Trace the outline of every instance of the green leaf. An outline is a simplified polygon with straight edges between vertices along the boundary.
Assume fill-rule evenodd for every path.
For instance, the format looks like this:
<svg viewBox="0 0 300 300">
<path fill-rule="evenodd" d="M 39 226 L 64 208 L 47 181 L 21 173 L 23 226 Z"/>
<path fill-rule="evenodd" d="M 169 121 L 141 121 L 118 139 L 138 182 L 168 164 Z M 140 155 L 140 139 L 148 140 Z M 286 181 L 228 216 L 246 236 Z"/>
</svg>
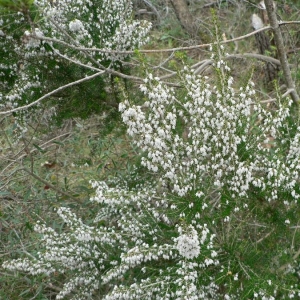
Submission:
<svg viewBox="0 0 300 300">
<path fill-rule="evenodd" d="M 32 0 L 0 0 L 0 9 L 6 9 L 12 11 L 18 11 L 22 12 L 26 11 L 32 6 L 34 1 Z"/>
<path fill-rule="evenodd" d="M 11 193 L 7 191 L 3 191 L 1 192 L 0 190 L 0 198 L 2 196 L 3 197 L 12 195 L 11 194 Z"/>
<path fill-rule="evenodd" d="M 46 150 L 43 149 L 36 144 L 33 144 L 33 145 L 38 151 L 42 153 L 46 153 Z"/>
<path fill-rule="evenodd" d="M 104 167 L 106 164 L 104 162 L 100 164 L 97 168 L 97 172 L 101 171 Z"/>
<path fill-rule="evenodd" d="M 61 146 L 64 146 L 64 143 L 57 141 L 53 141 L 54 144 L 57 144 Z"/>
</svg>

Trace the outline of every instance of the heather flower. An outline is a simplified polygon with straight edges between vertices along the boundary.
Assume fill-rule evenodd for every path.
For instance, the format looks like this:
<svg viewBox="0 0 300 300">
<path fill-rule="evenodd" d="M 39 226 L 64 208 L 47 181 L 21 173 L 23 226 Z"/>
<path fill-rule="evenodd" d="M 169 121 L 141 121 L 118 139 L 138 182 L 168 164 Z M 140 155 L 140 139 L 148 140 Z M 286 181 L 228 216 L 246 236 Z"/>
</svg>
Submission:
<svg viewBox="0 0 300 300">
<path fill-rule="evenodd" d="M 179 226 L 178 230 L 180 234 L 176 241 L 177 243 L 177 248 L 180 254 L 184 257 L 188 259 L 196 258 L 200 253 L 200 248 L 198 235 L 196 230 L 190 225 L 183 233 L 183 229 Z"/>
<path fill-rule="evenodd" d="M 74 32 L 81 31 L 84 27 L 81 21 L 76 19 L 74 20 L 73 20 L 69 23 L 69 27 L 70 31 Z"/>
</svg>

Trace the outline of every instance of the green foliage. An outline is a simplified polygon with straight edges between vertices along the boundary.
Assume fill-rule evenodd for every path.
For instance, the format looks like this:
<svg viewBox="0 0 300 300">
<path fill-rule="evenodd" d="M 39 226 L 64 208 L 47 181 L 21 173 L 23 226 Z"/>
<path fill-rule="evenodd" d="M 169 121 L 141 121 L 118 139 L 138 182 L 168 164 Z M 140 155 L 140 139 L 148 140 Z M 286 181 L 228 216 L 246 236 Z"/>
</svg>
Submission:
<svg viewBox="0 0 300 300">
<path fill-rule="evenodd" d="M 137 69 L 131 70 L 144 76 L 144 80 L 137 91 L 137 85 L 112 76 L 102 76 L 57 92 L 39 109 L 43 111 L 56 106 L 50 120 L 62 125 L 61 131 L 52 126 L 49 134 L 49 122 L 37 124 L 38 119 L 27 121 L 27 130 L 19 140 L 14 137 L 15 126 L 13 116 L 2 120 L 3 126 L 0 142 L 4 150 L 0 152 L 6 159 L 0 160 L 0 181 L 1 255 L 0 299 L 149 299 L 285 299 L 299 297 L 299 251 L 297 247 L 300 241 L 298 226 L 300 188 L 299 183 L 299 116 L 291 101 L 277 90 L 266 105 L 252 82 L 253 72 L 245 74 L 228 66 L 224 49 L 220 44 L 222 33 L 219 26 L 217 43 L 210 54 L 209 78 L 193 70 L 193 61 L 188 52 L 179 52 L 166 58 L 162 68 L 151 67 L 157 57 L 148 59 L 135 50 Z M 35 50 L 49 53 L 36 64 L 36 57 L 29 56 L 20 71 L 25 78 L 36 78 L 47 87 L 30 86 L 19 103 L 26 104 L 26 98 L 34 94 L 36 98 L 64 84 L 83 78 L 94 71 L 56 56 L 50 42 L 38 44 Z M 11 57 L 3 48 L 7 65 L 9 56 L 16 65 L 8 69 L 3 68 L 3 90 L 7 95 L 20 81 L 17 55 L 25 53 L 16 51 Z M 178 73 L 167 82 L 158 77 L 166 65 Z M 78 59 L 75 49 L 68 49 L 65 53 Z M 102 66 L 109 67 L 109 60 L 101 60 Z M 126 73 L 117 62 L 114 69 Z M 65 119 L 70 117 L 79 119 L 64 123 Z M 89 117 L 93 111 L 102 115 Z M 82 54 L 81 61 L 88 62 L 87 58 Z M 65 50 L 61 44 L 54 49 Z"/>
<path fill-rule="evenodd" d="M 32 6 L 34 1 L 32 0 L 1 0 L 0 3 L 0 10 L 2 9 L 5 11 L 10 12 L 14 11 L 15 12 L 27 12 Z"/>
<path fill-rule="evenodd" d="M 86 119 L 94 114 L 102 115 L 105 112 L 109 113 L 110 110 L 115 109 L 108 102 L 109 94 L 105 91 L 109 84 L 109 83 L 101 77 L 99 77 L 87 82 L 82 83 L 64 90 L 61 94 L 57 93 L 51 102 L 50 107 L 56 107 L 55 114 L 52 119 L 57 125 L 62 125 L 65 120 L 76 118 Z M 74 81 L 83 76 L 85 70 L 76 70 L 76 67 L 72 66 L 62 66 L 62 70 L 56 70 L 48 80 L 53 83 L 53 77 L 61 82 L 63 82 L 67 77 L 70 82 Z"/>
</svg>

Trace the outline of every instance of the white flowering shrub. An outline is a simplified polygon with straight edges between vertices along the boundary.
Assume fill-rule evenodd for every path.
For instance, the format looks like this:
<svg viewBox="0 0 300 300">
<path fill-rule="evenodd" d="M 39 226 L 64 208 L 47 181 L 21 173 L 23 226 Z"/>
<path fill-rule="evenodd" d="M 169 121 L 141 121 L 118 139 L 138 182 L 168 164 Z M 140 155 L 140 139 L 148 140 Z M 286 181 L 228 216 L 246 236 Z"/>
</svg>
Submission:
<svg viewBox="0 0 300 300">
<path fill-rule="evenodd" d="M 67 232 L 59 233 L 39 222 L 34 229 L 43 236 L 41 241 L 45 248 L 38 253 L 35 259 L 19 259 L 6 262 L 3 267 L 12 270 L 27 272 L 33 275 L 44 274 L 50 277 L 57 272 L 62 273 L 69 278 L 55 299 L 62 299 L 70 294 L 72 299 L 86 299 L 92 296 L 94 291 L 106 285 L 108 292 L 103 299 L 152 299 L 157 296 L 163 299 L 183 298 L 198 299 L 199 291 L 204 295 L 215 293 L 216 287 L 210 285 L 210 279 L 205 272 L 206 267 L 218 265 L 217 254 L 213 247 L 214 234 L 210 232 L 206 224 L 201 225 L 201 219 L 195 219 L 194 225 L 173 225 L 177 219 L 176 210 L 172 208 L 169 215 L 168 209 L 170 205 L 166 199 L 157 197 L 155 190 L 150 187 L 131 191 L 125 188 L 109 188 L 104 182 L 91 182 L 92 186 L 96 189 L 95 195 L 91 200 L 101 205 L 99 212 L 94 221 L 93 225 L 87 226 L 66 207 L 59 208 L 57 212 L 68 228 Z M 122 284 L 123 278 L 130 276 L 126 285 Z M 201 284 L 198 280 L 201 275 Z"/>
<path fill-rule="evenodd" d="M 34 1 L 41 15 L 43 24 L 43 29 L 47 37 L 55 38 L 59 41 L 69 43 L 75 47 L 94 47 L 98 49 L 94 53 L 84 54 L 84 52 L 80 52 L 82 56 L 86 56 L 87 61 L 93 62 L 95 66 L 103 64 L 103 60 L 111 60 L 113 61 L 125 59 L 128 55 L 112 51 L 122 51 L 138 49 L 147 41 L 147 34 L 151 26 L 150 23 L 132 20 L 132 1 L 111 1 L 107 0 L 87 1 L 83 0 L 69 1 L 58 1 L 52 2 L 41 0 L 43 1 Z M 33 37 L 37 34 L 33 32 Z M 100 55 L 96 55 L 100 50 Z"/>
<path fill-rule="evenodd" d="M 164 185 L 168 182 L 172 184 L 172 191 L 180 196 L 184 196 L 191 192 L 204 202 L 208 200 L 207 192 L 227 190 L 231 198 L 240 197 L 248 198 L 250 188 L 257 188 L 264 192 L 268 201 L 277 200 L 279 191 L 287 191 L 292 194 L 296 201 L 299 197 L 297 183 L 299 176 L 299 169 L 296 162 L 299 158 L 292 143 L 298 142 L 298 133 L 290 140 L 292 144 L 285 159 L 279 159 L 282 146 L 286 142 L 281 133 L 289 128 L 288 120 L 291 103 L 289 99 L 279 99 L 277 109 L 272 112 L 265 109 L 256 98 L 253 83 L 249 81 L 237 91 L 233 88 L 233 79 L 230 75 L 230 70 L 223 60 L 217 57 L 214 64 L 217 75 L 216 81 L 212 84 L 208 82 L 208 78 L 196 75 L 186 67 L 179 75 L 186 93 L 181 99 L 176 98 L 175 91 L 164 85 L 150 73 L 141 88 L 148 99 L 142 106 L 131 105 L 128 100 L 120 104 L 123 120 L 128 126 L 128 134 L 133 137 L 135 144 L 148 154 L 142 159 L 142 164 L 154 173 L 161 171 L 163 175 L 161 180 Z M 281 139 L 280 144 L 275 145 L 276 141 Z"/>
<path fill-rule="evenodd" d="M 138 183 L 130 188 L 124 184 L 91 181 L 96 194 L 90 199 L 99 209 L 92 223 L 86 224 L 66 207 L 59 208 L 58 213 L 66 227 L 61 233 L 40 223 L 36 225 L 35 231 L 41 234 L 41 248 L 35 256 L 6 261 L 3 265 L 4 269 L 28 273 L 34 276 L 45 275 L 41 280 L 51 282 L 53 274 L 65 274 L 56 299 L 87 299 L 91 298 L 114 299 L 284 299 L 300 297 L 298 278 L 298 251 L 293 246 L 300 240 L 293 228 L 298 228 L 299 168 L 299 126 L 296 113 L 289 98 L 281 97 L 279 93 L 273 107 L 262 104 L 256 94 L 253 84 L 249 78 L 242 85 L 234 82 L 229 67 L 226 63 L 224 49 L 220 45 L 212 51 L 213 73 L 210 78 L 195 74 L 187 65 L 177 74 L 181 84 L 181 89 L 173 89 L 149 72 L 140 88 L 145 100 L 142 105 L 138 105 L 131 99 L 124 99 L 119 108 L 129 136 L 142 153 L 141 163 L 148 171 L 147 183 Z M 79 33 L 84 25 L 74 20 L 69 29 Z"/>
<path fill-rule="evenodd" d="M 31 109 L 39 109 L 39 116 L 43 114 L 49 119 L 53 118 L 60 123 L 64 119 L 75 117 L 86 118 L 92 114 L 107 111 L 112 108 L 107 104 L 109 96 L 112 83 L 105 73 L 110 70 L 121 70 L 125 73 L 130 71 L 123 66 L 123 62 L 129 58 L 128 54 L 121 52 L 139 48 L 147 42 L 147 34 L 151 27 L 150 22 L 133 20 L 132 3 L 126 0 L 114 1 L 102 0 L 84 1 L 50 1 L 46 0 L 30 2 L 23 0 L 6 9 L 0 8 L 0 110 L 7 110 L 14 109 L 34 102 L 44 95 L 57 89 L 59 90 L 49 98 L 46 106 L 44 101 L 39 101 L 32 107 L 17 113 L 27 115 L 23 118 L 24 122 Z M 62 88 L 63 86 L 82 79 L 98 72 L 100 74 L 88 82 L 82 82 L 67 88 Z M 42 110 L 46 107 L 46 111 Z"/>
</svg>

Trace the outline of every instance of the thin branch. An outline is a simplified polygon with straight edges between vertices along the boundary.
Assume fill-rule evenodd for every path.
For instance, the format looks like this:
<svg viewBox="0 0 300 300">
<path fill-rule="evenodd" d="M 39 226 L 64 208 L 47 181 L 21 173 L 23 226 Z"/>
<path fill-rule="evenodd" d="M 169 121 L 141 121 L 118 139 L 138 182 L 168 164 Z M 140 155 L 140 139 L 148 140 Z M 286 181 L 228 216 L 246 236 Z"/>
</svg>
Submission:
<svg viewBox="0 0 300 300">
<path fill-rule="evenodd" d="M 101 53 L 124 54 L 133 54 L 137 51 L 133 50 L 128 50 L 124 51 L 108 49 L 89 48 L 83 47 L 78 47 L 63 41 L 54 38 L 44 37 L 38 37 L 34 35 L 30 35 L 31 38 L 37 39 L 49 42 L 56 43 L 60 44 L 75 50 L 84 51 L 92 51 Z M 137 50 L 141 53 L 160 53 L 180 51 L 185 51 L 211 47 L 217 43 L 208 43 L 206 44 L 200 44 L 192 46 L 162 49 L 150 50 Z M 224 41 L 220 41 L 221 44 L 227 44 L 232 42 L 239 41 L 252 36 L 260 32 L 272 29 L 272 26 L 266 26 L 251 32 L 245 35 L 244 35 Z M 300 24 L 300 21 L 283 21 L 279 22 L 279 26 L 284 25 L 296 24 Z"/>
<path fill-rule="evenodd" d="M 53 48 L 53 50 L 56 54 L 64 59 L 69 61 L 73 63 L 89 69 L 97 71 L 101 71 L 101 70 L 109 74 L 111 74 L 120 77 L 120 78 L 129 79 L 142 82 L 141 81 L 144 79 L 138 77 L 125 74 L 124 74 L 113 69 L 107 68 L 100 64 L 96 64 L 100 67 L 98 68 L 92 67 L 70 58 L 64 55 L 59 53 L 60 52 L 54 49 L 56 48 Z"/>
<path fill-rule="evenodd" d="M 62 288 L 60 288 L 56 286 L 52 285 L 54 284 L 49 283 L 44 285 L 51 289 L 58 292 L 62 291 Z"/>
<path fill-rule="evenodd" d="M 283 21 L 279 20 L 278 22 L 279 26 L 284 25 L 299 24 L 300 24 L 300 21 Z"/>
<path fill-rule="evenodd" d="M 44 37 L 39 37 L 34 35 L 30 35 L 31 38 L 54 43 L 60 44 L 72 49 L 82 51 L 90 51 L 102 53 L 123 54 L 133 54 L 137 51 L 133 50 L 125 50 L 121 51 L 121 50 L 106 49 L 79 47 L 73 45 L 63 41 L 54 38 Z M 139 53 L 158 53 L 173 52 L 180 51 L 193 50 L 201 48 L 208 48 L 217 43 L 208 43 L 206 44 L 200 44 L 192 46 L 184 47 L 180 47 L 163 49 L 147 50 L 138 50 Z M 265 31 L 271 29 L 271 26 L 267 26 L 251 32 L 245 35 L 223 41 L 218 42 L 224 44 L 241 40 L 254 35 L 260 32 Z"/>
<path fill-rule="evenodd" d="M 205 68 L 209 66 L 213 63 L 213 61 L 209 59 L 207 59 L 198 67 L 197 68 L 194 73 L 197 74 L 198 74 L 202 73 Z"/>
<path fill-rule="evenodd" d="M 259 54 L 251 53 L 245 53 L 243 54 L 233 54 L 225 56 L 224 59 L 232 59 L 237 58 L 241 59 L 248 58 L 253 58 L 267 62 L 269 62 L 280 66 L 280 61 L 277 59 L 267 56 Z M 213 60 L 207 59 L 206 60 L 199 62 L 192 67 L 197 69 L 195 71 L 194 73 L 197 74 L 201 73 L 205 68 L 213 63 Z"/>
<path fill-rule="evenodd" d="M 280 269 L 277 270 L 281 271 L 284 271 L 290 264 L 291 263 L 287 263 L 285 264 L 278 268 Z M 292 260 L 293 261 L 294 261 L 299 257 L 300 253 L 300 249 L 293 255 Z"/>
<path fill-rule="evenodd" d="M 73 201 L 77 201 L 79 200 L 68 193 L 58 188 L 47 181 L 43 179 L 39 176 L 32 172 L 28 169 L 24 167 L 21 170 L 25 171 L 27 173 L 31 176 L 38 180 L 39 181 L 46 185 L 50 188 L 58 193 L 63 195 L 73 200 Z"/>
<path fill-rule="evenodd" d="M 20 154 L 25 151 L 24 150 L 23 146 L 22 148 L 18 153 L 19 154 L 13 156 L 17 158 L 13 160 L 11 158 L 11 161 L 6 167 L 1 170 L 0 175 L 0 176 L 4 177 L 10 177 L 15 173 L 19 171 L 19 169 L 14 170 L 12 173 L 8 174 L 8 170 L 11 166 L 15 164 L 23 158 L 27 156 L 27 153 Z M 49 144 L 53 141 L 65 136 L 68 136 L 72 134 L 72 132 L 66 132 L 51 139 L 39 145 L 39 149 L 40 148 L 43 150 L 47 149 L 49 147 L 53 146 L 53 144 Z M 30 151 L 30 155 L 36 151 L 38 151 L 39 150 L 35 148 L 31 150 Z M 6 157 L 5 158 L 6 161 L 10 159 Z M 5 185 L 1 185 L 2 188 Z M 4 184 L 7 185 L 7 184 L 8 183 Z"/>
<path fill-rule="evenodd" d="M 240 266 L 243 270 L 247 278 L 250 279 L 251 277 L 247 271 L 244 267 L 240 260 L 238 260 L 238 262 Z"/>
<path fill-rule="evenodd" d="M 262 224 L 254 223 L 247 223 L 247 225 L 261 227 L 267 228 L 268 226 Z"/>
<path fill-rule="evenodd" d="M 63 90 L 67 88 L 78 84 L 89 80 L 104 74 L 104 71 L 101 71 L 89 76 L 87 76 L 83 78 L 65 85 L 58 88 L 44 95 L 35 101 L 26 105 L 12 109 L 8 111 L 2 111 L 1 110 L 0 115 L 4 115 L 11 114 L 11 113 L 27 109 L 33 106 L 38 104 L 38 103 L 54 94 Z"/>
<path fill-rule="evenodd" d="M 295 91 L 294 89 L 288 89 L 282 96 L 282 98 L 287 97 L 287 96 Z M 264 100 L 260 101 L 260 103 L 269 103 L 277 101 L 277 99 L 275 98 L 270 98 L 272 99 Z"/>
<path fill-rule="evenodd" d="M 273 233 L 275 229 L 272 229 L 272 230 L 265 235 L 265 236 L 255 242 L 258 243 L 256 244 L 260 243 L 268 237 Z"/>
<path fill-rule="evenodd" d="M 297 226 L 294 231 L 294 232 L 291 245 L 291 250 L 295 249 L 294 248 L 295 239 L 298 227 L 299 223 L 299 222 L 298 220 Z"/>
<path fill-rule="evenodd" d="M 201 7 L 201 9 L 208 8 L 216 6 L 218 6 L 222 3 L 227 1 L 225 0 L 219 0 L 217 1 L 211 2 L 206 4 Z"/>
<path fill-rule="evenodd" d="M 234 54 L 226 56 L 225 58 L 253 58 L 264 61 L 272 63 L 280 66 L 280 62 L 279 60 L 272 57 L 260 54 L 254 53 L 244 53 L 242 54 Z"/>
<path fill-rule="evenodd" d="M 39 145 L 40 148 L 44 149 L 43 147 L 55 140 L 62 138 L 60 137 L 68 136 L 72 134 L 71 130 L 70 132 L 66 132 L 54 137 L 54 138 L 51 139 L 43 143 L 44 144 Z M 37 151 L 37 149 L 33 149 L 33 150 L 30 151 L 32 152 Z"/>
<path fill-rule="evenodd" d="M 51 47 L 52 49 L 55 54 L 60 57 L 75 64 L 91 70 L 99 72 L 100 71 L 104 71 L 98 68 L 92 67 L 94 66 L 89 66 L 88 64 L 84 64 L 79 61 L 72 59 L 67 56 L 62 54 L 52 46 Z"/>
<path fill-rule="evenodd" d="M 160 20 L 161 18 L 159 13 L 155 6 L 149 1 L 147 0 L 143 0 L 144 3 L 148 6 L 149 6 L 156 16 L 159 22 L 160 22 Z"/>
<path fill-rule="evenodd" d="M 69 33 L 67 32 L 51 18 L 50 17 L 50 22 L 69 39 L 76 45 L 79 45 L 80 43 L 74 39 L 71 35 L 67 34 Z M 94 63 L 99 66 L 101 65 L 97 62 L 97 60 L 93 59 L 95 58 L 91 56 L 87 51 L 83 51 L 86 56 Z"/>
</svg>

